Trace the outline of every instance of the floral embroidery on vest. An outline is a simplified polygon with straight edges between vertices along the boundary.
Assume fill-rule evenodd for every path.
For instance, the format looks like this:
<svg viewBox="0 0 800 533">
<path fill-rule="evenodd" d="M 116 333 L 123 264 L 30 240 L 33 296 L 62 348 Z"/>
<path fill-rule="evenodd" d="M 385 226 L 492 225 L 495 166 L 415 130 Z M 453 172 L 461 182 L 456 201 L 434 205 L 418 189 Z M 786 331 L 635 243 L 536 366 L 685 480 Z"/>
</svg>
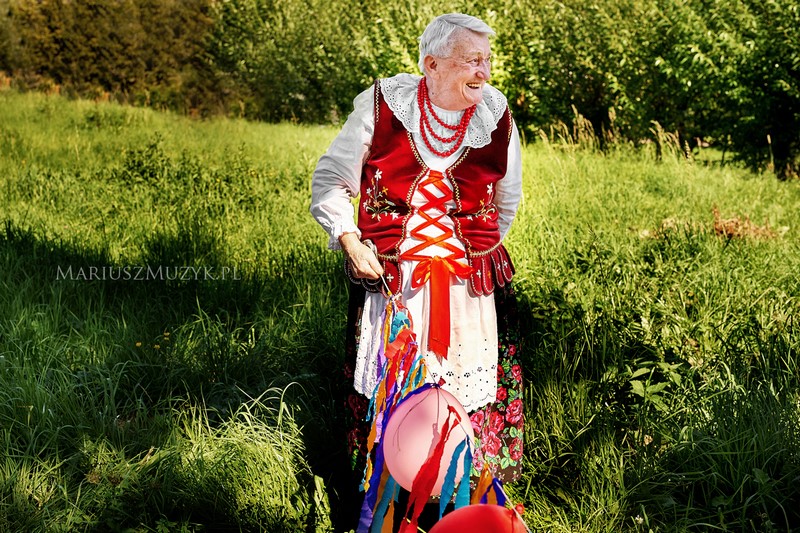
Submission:
<svg viewBox="0 0 800 533">
<path fill-rule="evenodd" d="M 386 214 L 391 212 L 397 207 L 395 203 L 388 199 L 387 195 L 388 189 L 379 183 L 382 176 L 382 172 L 379 168 L 375 173 L 370 187 L 366 188 L 366 197 L 364 203 L 364 210 L 370 214 L 372 218 L 376 218 L 380 220 L 382 214 Z"/>
</svg>

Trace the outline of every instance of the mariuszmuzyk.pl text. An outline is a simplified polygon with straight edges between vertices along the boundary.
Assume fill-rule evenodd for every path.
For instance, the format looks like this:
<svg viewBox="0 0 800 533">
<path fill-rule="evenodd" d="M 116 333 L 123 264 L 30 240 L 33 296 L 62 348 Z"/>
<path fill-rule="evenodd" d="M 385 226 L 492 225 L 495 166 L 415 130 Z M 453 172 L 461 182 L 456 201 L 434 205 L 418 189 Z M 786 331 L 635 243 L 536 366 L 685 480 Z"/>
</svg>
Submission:
<svg viewBox="0 0 800 533">
<path fill-rule="evenodd" d="M 237 267 L 184 266 L 158 266 L 146 265 L 124 266 L 89 266 L 75 267 L 71 266 L 63 267 L 59 265 L 56 270 L 56 280 L 86 281 L 196 281 L 241 280 Z"/>
</svg>

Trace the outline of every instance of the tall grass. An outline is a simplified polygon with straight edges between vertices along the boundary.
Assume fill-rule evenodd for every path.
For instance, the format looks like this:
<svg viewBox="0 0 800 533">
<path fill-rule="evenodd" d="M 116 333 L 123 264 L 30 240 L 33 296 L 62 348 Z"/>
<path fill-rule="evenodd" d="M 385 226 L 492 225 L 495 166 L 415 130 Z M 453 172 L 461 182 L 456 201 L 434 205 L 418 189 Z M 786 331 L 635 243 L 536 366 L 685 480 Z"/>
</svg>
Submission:
<svg viewBox="0 0 800 533">
<path fill-rule="evenodd" d="M 336 133 L 335 128 L 255 124 L 229 120 L 194 121 L 153 111 L 0 90 L 0 214 L 0 530 L 51 531 L 322 531 L 339 530 L 346 469 L 340 403 L 346 287 L 338 255 L 325 250 L 326 239 L 307 213 L 310 176 L 316 160 Z M 730 167 L 687 161 L 678 150 L 617 148 L 604 155 L 554 135 L 524 149 L 525 197 L 507 243 L 515 260 L 522 315 L 527 410 L 524 478 L 506 489 L 526 507 L 525 520 L 537 531 L 787 531 L 800 529 L 797 482 L 800 472 L 798 333 L 800 250 L 795 215 L 800 205 L 800 187 Z M 209 268 L 218 279 L 82 279 L 73 275 L 88 268 L 137 266 Z M 71 266 L 73 277 L 58 276 Z"/>
</svg>

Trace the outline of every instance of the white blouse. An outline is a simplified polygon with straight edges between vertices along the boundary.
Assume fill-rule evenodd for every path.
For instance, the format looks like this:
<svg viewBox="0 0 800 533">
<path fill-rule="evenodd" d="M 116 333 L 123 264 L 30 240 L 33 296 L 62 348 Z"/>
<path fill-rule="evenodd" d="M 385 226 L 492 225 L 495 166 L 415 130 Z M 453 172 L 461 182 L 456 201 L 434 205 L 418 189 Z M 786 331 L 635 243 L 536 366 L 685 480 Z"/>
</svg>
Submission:
<svg viewBox="0 0 800 533">
<path fill-rule="evenodd" d="M 439 361 L 435 355 L 427 353 L 427 319 L 429 311 L 429 284 L 412 290 L 410 276 L 416 261 L 400 261 L 403 283 L 401 297 L 410 314 L 419 349 L 424 354 L 430 383 L 444 379 L 443 387 L 454 395 L 469 412 L 495 400 L 497 384 L 496 374 L 498 343 L 493 295 L 474 296 L 465 280 L 451 276 L 450 297 L 451 333 L 448 357 Z M 354 220 L 355 212 L 351 199 L 359 194 L 362 167 L 368 154 L 374 129 L 374 90 L 370 87 L 355 98 L 353 110 L 339 134 L 319 161 L 312 178 L 311 213 L 329 235 L 329 249 L 339 249 L 338 237 L 347 232 L 360 233 Z M 416 150 L 430 170 L 443 172 L 459 158 L 466 147 L 478 148 L 489 143 L 506 106 L 504 95 L 490 86 L 484 85 L 484 100 L 478 106 L 470 122 L 462 147 L 449 157 L 441 158 L 427 148 L 420 135 L 417 90 L 420 76 L 401 74 L 381 81 L 381 90 L 390 109 L 412 135 Z M 382 294 L 367 292 L 365 299 L 358 349 L 354 386 L 358 392 L 371 397 L 377 381 L 377 350 L 380 342 L 381 316 L 387 302 Z M 514 218 L 521 196 L 521 165 L 519 135 L 513 124 L 506 176 L 496 184 L 494 200 L 498 210 L 501 239 L 505 236 Z M 407 225 L 408 231 L 400 245 L 401 254 L 420 242 L 408 233 L 423 221 L 417 209 L 426 202 L 420 190 L 415 190 L 412 196 L 413 213 Z M 435 112 L 449 124 L 457 123 L 463 112 L 444 110 L 435 106 Z M 437 135 L 445 137 L 451 134 L 431 119 Z M 444 249 L 441 254 L 433 247 L 425 250 L 426 255 L 450 255 Z M 440 221 L 452 228 L 452 219 L 444 215 Z M 448 242 L 463 249 L 462 243 L 453 237 Z M 436 149 L 441 151 L 444 146 L 429 136 Z M 447 205 L 454 207 L 452 200 Z"/>
</svg>

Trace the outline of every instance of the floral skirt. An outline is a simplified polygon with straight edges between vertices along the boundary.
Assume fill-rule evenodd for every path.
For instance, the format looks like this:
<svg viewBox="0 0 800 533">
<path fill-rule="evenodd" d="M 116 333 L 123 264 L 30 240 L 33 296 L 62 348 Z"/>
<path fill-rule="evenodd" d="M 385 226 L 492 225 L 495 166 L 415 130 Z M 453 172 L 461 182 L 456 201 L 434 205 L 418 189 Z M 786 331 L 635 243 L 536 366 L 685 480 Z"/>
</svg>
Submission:
<svg viewBox="0 0 800 533">
<path fill-rule="evenodd" d="M 523 393 L 522 372 L 518 359 L 519 326 L 515 293 L 511 284 L 495 289 L 495 304 L 497 312 L 498 349 L 497 388 L 496 400 L 479 409 L 469 413 L 476 436 L 471 479 L 473 487 L 486 464 L 495 478 L 505 483 L 517 480 L 521 473 L 523 446 Z M 358 471 L 363 471 L 366 462 L 367 442 L 370 427 L 366 419 L 369 401 L 366 397 L 356 392 L 351 385 L 345 399 L 345 409 L 350 428 L 347 435 L 351 466 Z M 364 301 L 364 288 L 350 283 L 345 365 L 344 369 L 345 379 L 352 384 L 360 328 L 359 324 Z"/>
</svg>

